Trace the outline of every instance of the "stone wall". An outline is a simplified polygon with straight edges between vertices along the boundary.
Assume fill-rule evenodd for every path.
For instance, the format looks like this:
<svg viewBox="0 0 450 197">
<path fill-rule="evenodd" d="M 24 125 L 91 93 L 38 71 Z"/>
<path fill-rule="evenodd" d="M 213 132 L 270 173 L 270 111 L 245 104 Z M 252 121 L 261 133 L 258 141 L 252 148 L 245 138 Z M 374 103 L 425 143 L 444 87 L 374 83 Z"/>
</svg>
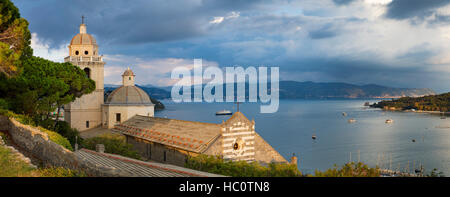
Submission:
<svg viewBox="0 0 450 197">
<path fill-rule="evenodd" d="M 182 152 L 176 149 L 170 148 L 164 145 L 143 140 L 130 136 L 126 136 L 127 143 L 132 144 L 134 150 L 138 152 L 141 156 L 147 159 L 158 162 L 163 163 L 171 164 L 179 166 L 184 167 L 188 155 L 193 154 L 186 151 Z"/>
<path fill-rule="evenodd" d="M 115 176 L 128 176 L 128 174 L 115 168 L 108 168 L 95 165 L 77 156 L 73 152 L 50 140 L 47 134 L 34 127 L 22 124 L 14 119 L 0 115 L 0 130 L 8 132 L 14 144 L 20 147 L 24 151 L 26 151 L 34 157 L 42 161 L 44 166 L 48 166 L 63 167 L 71 169 L 83 171 L 84 172 L 91 176 L 104 176 L 108 177 Z"/>
</svg>

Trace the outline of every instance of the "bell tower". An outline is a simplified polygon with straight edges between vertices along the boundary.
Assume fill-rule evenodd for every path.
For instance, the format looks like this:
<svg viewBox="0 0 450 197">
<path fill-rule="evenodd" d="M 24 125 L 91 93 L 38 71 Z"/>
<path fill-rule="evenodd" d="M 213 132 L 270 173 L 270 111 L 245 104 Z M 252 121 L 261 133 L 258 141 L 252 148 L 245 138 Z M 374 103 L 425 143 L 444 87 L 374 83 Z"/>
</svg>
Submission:
<svg viewBox="0 0 450 197">
<path fill-rule="evenodd" d="M 105 62 L 103 62 L 103 56 L 98 56 L 98 46 L 94 37 L 87 33 L 87 27 L 84 21 L 84 15 L 82 18 L 82 22 L 79 27 L 79 33 L 73 37 L 68 47 L 69 49 L 69 56 L 64 58 L 64 62 L 69 62 L 85 71 L 86 75 L 91 79 L 95 81 L 96 89 L 91 93 L 78 98 L 73 102 L 64 106 L 64 120 L 69 123 L 71 127 L 82 131 L 100 126 L 102 122 L 102 105 L 104 102 L 104 68 Z"/>
</svg>

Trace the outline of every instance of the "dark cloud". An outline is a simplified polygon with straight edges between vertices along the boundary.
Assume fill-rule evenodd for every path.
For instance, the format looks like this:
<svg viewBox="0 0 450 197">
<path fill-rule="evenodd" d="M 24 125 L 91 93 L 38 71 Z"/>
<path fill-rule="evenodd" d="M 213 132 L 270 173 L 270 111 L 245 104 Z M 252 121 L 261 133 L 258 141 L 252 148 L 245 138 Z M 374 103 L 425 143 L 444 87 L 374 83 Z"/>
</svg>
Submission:
<svg viewBox="0 0 450 197">
<path fill-rule="evenodd" d="M 418 19 L 423 19 L 428 16 L 432 15 L 438 7 L 444 6 L 450 3 L 450 0 L 394 0 L 387 5 L 386 17 L 400 20 L 404 19 L 408 19 L 416 17 Z"/>
<path fill-rule="evenodd" d="M 351 43 L 352 39 L 347 37 L 359 30 L 359 23 L 363 29 L 368 22 L 365 18 L 312 15 L 306 11 L 300 14 L 290 15 L 276 14 L 276 8 L 267 8 L 267 1 L 229 0 L 183 0 L 177 1 L 155 0 L 116 1 L 102 0 L 57 0 L 35 1 L 13 0 L 22 14 L 30 23 L 30 30 L 37 33 L 40 39 L 53 40 L 52 47 L 68 42 L 77 32 L 83 14 L 87 17 L 88 32 L 94 34 L 100 46 L 101 53 L 116 54 L 143 59 L 162 58 L 182 58 L 187 59 L 198 58 L 218 62 L 220 66 L 240 65 L 245 66 L 280 66 L 280 71 L 294 75 L 306 73 L 319 73 L 316 81 L 335 81 L 364 84 L 373 83 L 390 86 L 407 87 L 415 86 L 448 89 L 442 81 L 448 82 L 449 78 L 441 73 L 434 73 L 427 69 L 426 60 L 437 52 L 430 45 L 420 45 L 396 57 L 396 65 L 389 65 L 374 54 L 364 54 L 365 60 L 355 60 L 355 56 L 364 53 L 365 46 L 354 46 L 354 53 L 345 53 L 337 57 L 330 57 L 332 53 L 328 54 L 326 49 L 320 49 L 328 37 L 336 43 Z M 446 5 L 449 1 L 427 0 L 394 0 L 387 8 L 386 17 L 398 20 L 413 18 L 424 18 L 434 12 L 440 6 Z M 226 17 L 231 11 L 240 12 L 240 18 L 226 19 L 221 23 L 210 25 L 209 21 L 218 16 Z M 351 0 L 334 0 L 335 5 L 353 5 Z M 450 21 L 449 17 L 436 15 L 436 21 Z M 330 45 L 328 50 L 333 51 L 343 47 Z M 328 12 L 330 8 L 317 8 L 321 12 Z M 340 39 L 349 39 L 342 42 L 336 41 Z M 151 79 L 146 83 L 153 83 Z"/>
<path fill-rule="evenodd" d="M 357 0 L 333 0 L 333 2 L 337 5 L 347 5 Z"/>
<path fill-rule="evenodd" d="M 111 43 L 127 44 L 156 42 L 177 40 L 201 36 L 207 33 L 204 26 L 215 16 L 223 16 L 232 11 L 237 11 L 254 8 L 261 1 L 247 1 L 243 0 L 229 1 L 220 1 L 216 0 L 206 1 L 191 1 L 187 0 L 173 1 L 158 0 L 114 1 L 98 0 L 94 1 L 88 0 L 72 0 L 26 1 L 17 0 L 13 2 L 19 7 L 23 17 L 30 21 L 30 28 L 32 32 L 36 32 L 42 38 L 54 41 L 52 44 L 57 45 L 69 39 L 67 35 L 73 35 L 77 33 L 81 15 L 87 16 L 88 32 L 93 33 L 106 44 Z"/>
<path fill-rule="evenodd" d="M 321 39 L 333 37 L 337 35 L 336 29 L 335 31 L 330 24 L 324 26 L 319 29 L 313 30 L 308 33 L 309 37 L 313 39 Z"/>
</svg>

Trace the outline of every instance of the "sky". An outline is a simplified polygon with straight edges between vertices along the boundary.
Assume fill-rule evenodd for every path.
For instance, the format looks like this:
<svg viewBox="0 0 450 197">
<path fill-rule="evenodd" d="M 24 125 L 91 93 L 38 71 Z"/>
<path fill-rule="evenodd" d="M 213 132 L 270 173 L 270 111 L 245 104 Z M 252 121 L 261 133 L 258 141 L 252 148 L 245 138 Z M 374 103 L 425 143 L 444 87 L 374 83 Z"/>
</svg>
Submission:
<svg viewBox="0 0 450 197">
<path fill-rule="evenodd" d="M 167 86 L 177 82 L 170 78 L 172 69 L 178 66 L 193 67 L 194 58 L 202 58 L 204 66 L 226 67 L 231 66 L 276 66 L 280 68 L 280 80 L 327 82 L 343 82 L 361 85 L 366 84 L 376 84 L 394 87 L 423 88 L 431 88 L 437 92 L 450 92 L 450 0 L 302 0 L 298 1 L 286 0 L 273 1 L 269 0 L 170 0 L 136 0 L 132 1 L 112 0 L 32 0 L 11 0 L 19 9 L 22 16 L 29 21 L 34 55 L 60 62 L 68 55 L 68 43 L 78 33 L 82 15 L 87 17 L 87 32 L 95 37 L 99 46 L 99 53 L 103 54 L 105 62 L 105 84 L 121 84 L 121 75 L 128 66 L 136 73 L 136 82 L 142 85 Z"/>
</svg>

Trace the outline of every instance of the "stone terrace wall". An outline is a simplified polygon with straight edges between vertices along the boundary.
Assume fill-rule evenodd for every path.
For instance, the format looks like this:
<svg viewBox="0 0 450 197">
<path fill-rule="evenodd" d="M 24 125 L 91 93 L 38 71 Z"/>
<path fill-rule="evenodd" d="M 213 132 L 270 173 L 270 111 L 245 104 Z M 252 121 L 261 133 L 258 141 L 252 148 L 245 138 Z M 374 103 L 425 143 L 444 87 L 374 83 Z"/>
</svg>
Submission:
<svg viewBox="0 0 450 197">
<path fill-rule="evenodd" d="M 108 168 L 95 165 L 83 159 L 78 157 L 71 151 L 58 144 L 51 141 L 46 133 L 42 132 L 38 129 L 27 125 L 22 124 L 12 118 L 0 115 L 0 130 L 7 131 L 15 144 L 35 157 L 42 161 L 45 166 L 50 166 L 63 167 L 76 170 L 81 170 L 91 176 L 104 176 L 108 177 L 115 176 L 130 176 L 130 174 L 115 168 Z"/>
</svg>

